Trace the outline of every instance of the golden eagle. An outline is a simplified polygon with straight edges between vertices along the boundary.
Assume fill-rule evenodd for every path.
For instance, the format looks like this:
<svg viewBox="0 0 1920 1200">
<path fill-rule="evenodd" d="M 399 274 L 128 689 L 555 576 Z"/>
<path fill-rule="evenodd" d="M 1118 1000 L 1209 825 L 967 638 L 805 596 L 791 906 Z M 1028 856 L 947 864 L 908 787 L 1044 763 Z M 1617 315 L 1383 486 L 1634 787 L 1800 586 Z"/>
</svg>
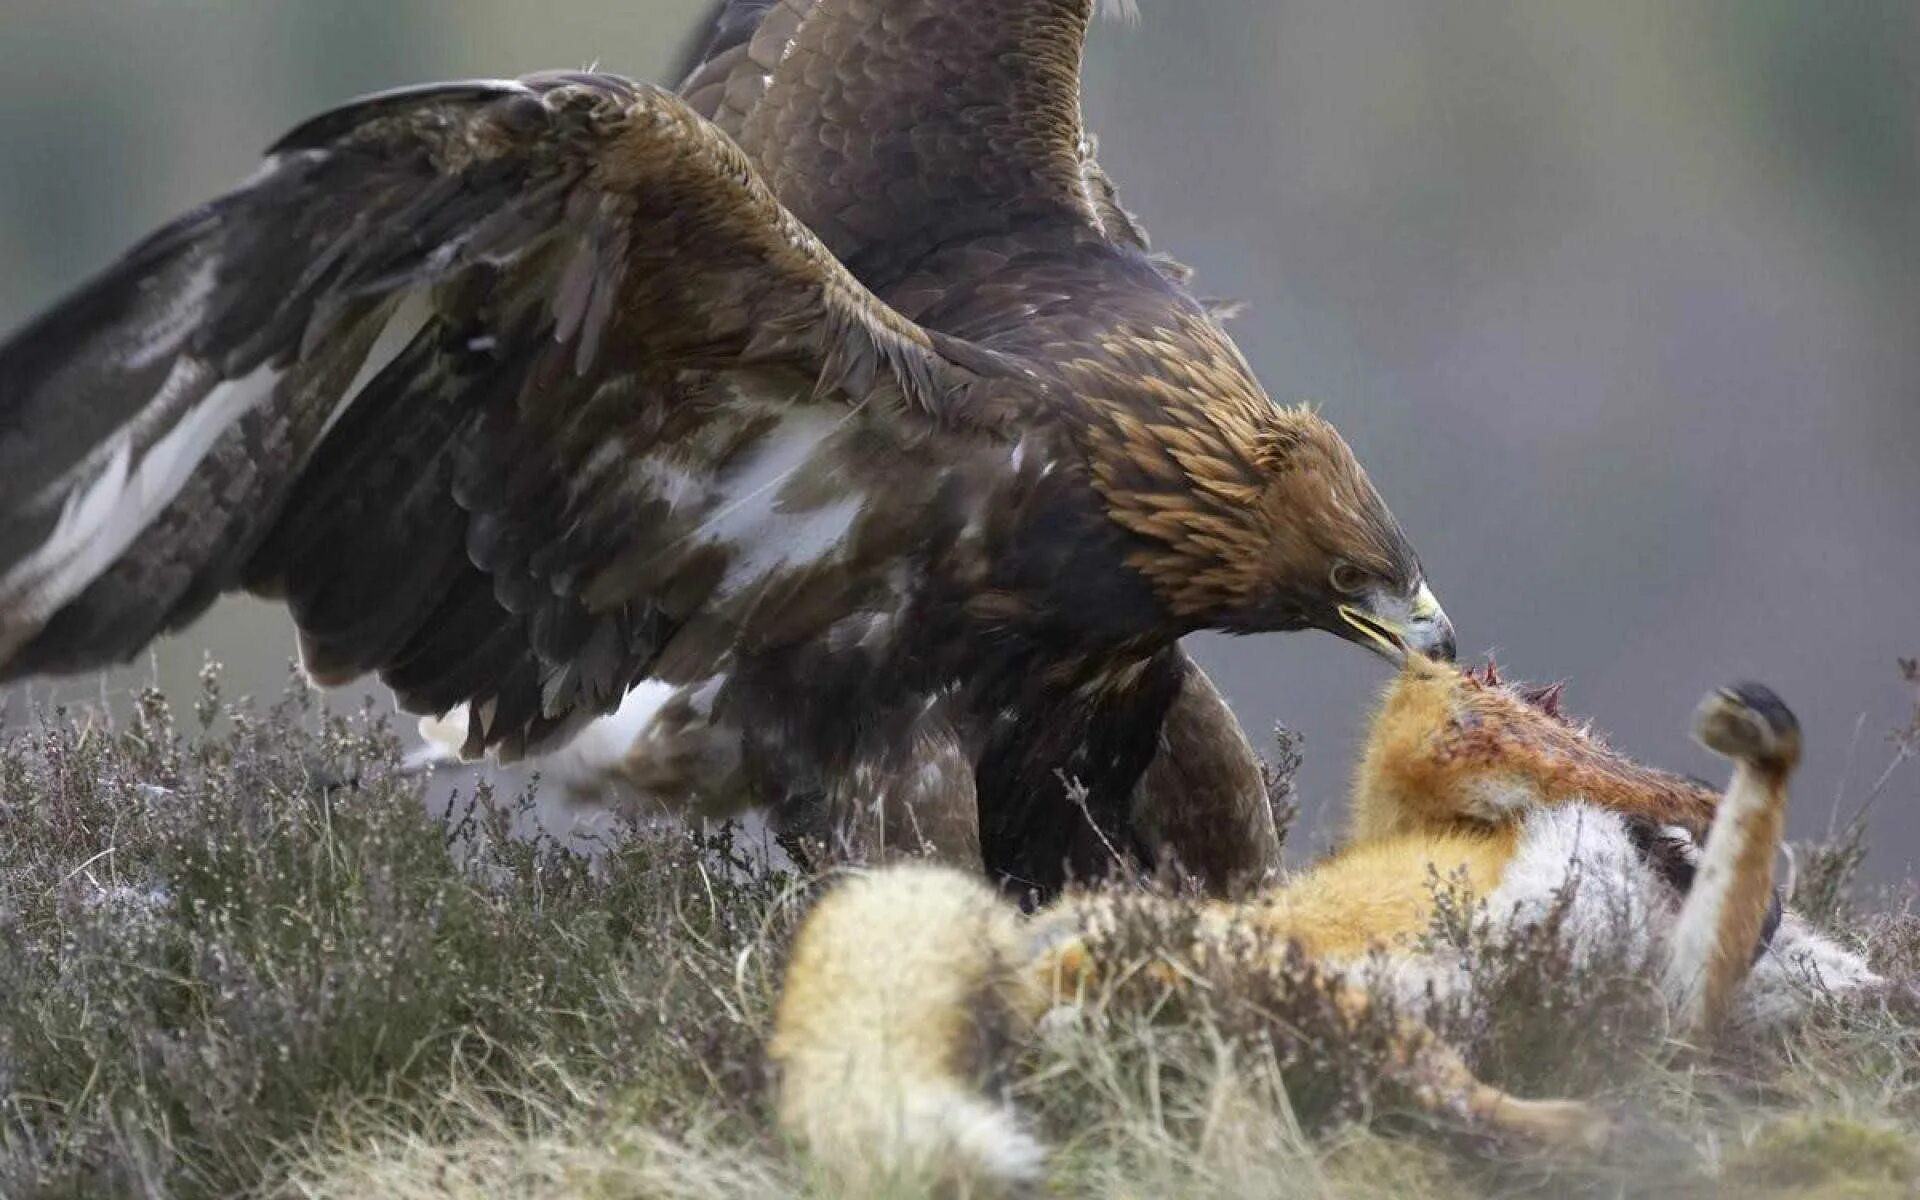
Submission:
<svg viewBox="0 0 1920 1200">
<path fill-rule="evenodd" d="M 283 138 L 250 181 L 160 230 L 0 348 L 0 673 L 69 673 L 128 658 L 235 588 L 285 600 L 308 672 L 328 685 L 376 672 L 409 712 L 464 715 L 467 749 L 513 756 L 563 740 L 647 680 L 676 689 L 661 714 L 688 786 L 742 790 L 787 827 L 978 850 L 999 873 L 1046 889 L 1115 845 L 1153 853 L 1140 825 L 1191 818 L 1132 809 L 1149 760 L 1180 757 L 1172 710 L 1200 732 L 1238 730 L 1176 641 L 1187 632 L 1325 629 L 1384 651 L 1451 652 L 1452 633 L 1400 528 L 1339 435 L 1313 412 L 1275 406 L 1177 268 L 1153 256 L 1092 157 L 1081 123 L 1078 68 L 1094 0 L 734 0 L 683 95 L 599 73 L 429 85 L 373 96 L 311 120 Z"/>
</svg>

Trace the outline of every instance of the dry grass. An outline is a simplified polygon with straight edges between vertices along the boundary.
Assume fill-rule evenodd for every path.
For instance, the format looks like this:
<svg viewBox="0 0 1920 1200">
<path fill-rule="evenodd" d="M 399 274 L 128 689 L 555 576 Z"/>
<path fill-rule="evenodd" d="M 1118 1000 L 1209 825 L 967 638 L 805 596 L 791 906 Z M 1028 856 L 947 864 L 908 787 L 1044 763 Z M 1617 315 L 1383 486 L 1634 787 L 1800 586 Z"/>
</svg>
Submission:
<svg viewBox="0 0 1920 1200">
<path fill-rule="evenodd" d="M 809 886 L 746 864 L 727 839 L 651 832 L 621 838 L 590 863 L 552 845 L 507 839 L 508 811 L 485 796 L 449 828 L 394 769 L 396 747 L 379 720 L 323 718 L 300 689 L 260 716 L 221 703 L 213 680 L 184 732 L 154 696 L 119 730 L 61 713 L 12 734 L 0 766 L 0 1196 L 504 1196 L 790 1197 L 830 1195 L 772 1130 L 762 1053 L 779 965 Z M 1322 1197 L 1674 1194 L 1776 1196 L 1911 1195 L 1920 1169 L 1920 1010 L 1901 995 L 1819 1015 L 1800 1031 L 1737 1040 L 1710 1053 L 1674 1044 L 1634 963 L 1568 971 L 1551 932 L 1490 953 L 1463 911 L 1436 930 L 1474 963 L 1473 1011 L 1438 1015 L 1487 1076 L 1523 1093 L 1592 1096 L 1629 1119 L 1629 1134 L 1603 1155 L 1557 1159 L 1416 1121 L 1379 1077 L 1376 1040 L 1338 1029 L 1307 990 L 1229 980 L 1183 1004 L 1146 994 L 1057 1026 L 1016 1071 L 1015 1098 L 1054 1148 L 1048 1192 L 1067 1196 Z M 1869 909 L 1848 883 L 1858 856 L 1845 848 L 1800 854 L 1815 866 L 1822 916 L 1853 932 L 1883 969 L 1910 980 L 1920 973 L 1920 917 Z"/>
</svg>

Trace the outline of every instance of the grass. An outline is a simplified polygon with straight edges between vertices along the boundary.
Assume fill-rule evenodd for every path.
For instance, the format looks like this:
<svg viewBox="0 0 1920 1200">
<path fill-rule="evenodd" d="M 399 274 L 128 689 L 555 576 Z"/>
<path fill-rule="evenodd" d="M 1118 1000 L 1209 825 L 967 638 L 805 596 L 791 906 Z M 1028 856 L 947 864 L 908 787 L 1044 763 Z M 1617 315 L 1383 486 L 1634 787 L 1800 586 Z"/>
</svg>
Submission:
<svg viewBox="0 0 1920 1200">
<path fill-rule="evenodd" d="M 382 719 L 325 715 L 298 685 L 267 710 L 224 702 L 212 672 L 190 715 L 143 695 L 125 725 L 58 711 L 13 731 L 0 756 L 0 1188 L 5 1197 L 395 1196 L 783 1197 L 832 1195 L 773 1130 L 762 1050 L 784 950 L 814 884 L 750 864 L 727 836 L 647 831 L 618 836 L 590 861 L 547 842 L 508 838 L 515 800 L 481 795 L 452 815 L 428 814 Z M 1625 966 L 1567 972 L 1550 936 L 1489 954 L 1465 917 L 1441 930 L 1475 961 L 1476 1005 L 1448 1029 L 1488 1077 L 1525 1093 L 1593 1096 L 1631 1120 L 1629 1136 L 1599 1156 L 1557 1159 L 1414 1121 L 1378 1079 L 1378 1044 L 1337 1031 L 1307 992 L 1218 988 L 1219 1002 L 1121 1004 L 1062 1023 L 1020 1064 L 1014 1095 L 1054 1148 L 1048 1191 L 1066 1196 L 1323 1197 L 1678 1194 L 1800 1197 L 1910 1195 L 1920 1176 L 1920 1008 L 1900 998 L 1821 1013 L 1804 1028 L 1697 1051 L 1668 1039 L 1640 976 Z M 1841 846 L 1800 850 L 1821 918 L 1859 940 L 1886 972 L 1920 978 L 1920 918 L 1853 894 L 1865 817 L 1838 830 Z M 1911 757 L 1920 719 L 1896 750 Z"/>
</svg>

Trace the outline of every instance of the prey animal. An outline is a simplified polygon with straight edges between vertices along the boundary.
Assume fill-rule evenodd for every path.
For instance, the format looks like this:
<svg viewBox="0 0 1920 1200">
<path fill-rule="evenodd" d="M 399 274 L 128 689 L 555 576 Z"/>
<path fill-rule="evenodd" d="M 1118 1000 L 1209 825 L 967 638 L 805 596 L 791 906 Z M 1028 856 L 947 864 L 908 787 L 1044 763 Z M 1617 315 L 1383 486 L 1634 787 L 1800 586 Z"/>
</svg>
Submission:
<svg viewBox="0 0 1920 1200">
<path fill-rule="evenodd" d="M 646 682 L 671 690 L 654 723 L 661 790 L 764 805 L 786 830 L 865 848 L 929 845 L 1044 891 L 1107 860 L 1101 845 L 1257 867 L 1274 843 L 1253 807 L 1218 823 L 1158 819 L 1171 800 L 1150 792 L 1213 770 L 1181 747 L 1245 742 L 1177 641 L 1188 632 L 1323 629 L 1388 653 L 1451 652 L 1452 632 L 1407 538 L 1341 436 L 1315 412 L 1275 405 L 1181 271 L 1151 254 L 1088 149 L 1078 75 L 1093 0 L 788 0 L 733 4 L 685 96 L 602 73 L 420 86 L 354 102 L 289 132 L 248 182 L 166 226 L 0 346 L 0 677 L 77 672 L 124 660 L 236 589 L 285 601 L 308 673 L 328 685 L 377 674 L 407 710 L 458 722 L 464 752 L 518 756 L 560 743 Z M 1192 855 L 1152 831 L 1207 829 Z M 1078 780 L 1087 802 L 1070 807 L 1061 778 Z"/>
<path fill-rule="evenodd" d="M 1877 984 L 1865 961 L 1779 908 L 1771 874 L 1801 740 L 1795 718 L 1767 689 L 1748 684 L 1711 693 L 1695 716 L 1697 738 L 1734 762 L 1726 793 L 1632 763 L 1550 711 L 1554 701 L 1414 658 L 1376 716 L 1352 797 L 1350 841 L 1329 859 L 1239 903 L 1108 889 L 1070 894 L 1028 919 L 976 879 L 940 866 L 902 864 L 847 880 L 826 894 L 802 926 L 785 977 L 770 1053 L 779 1071 L 779 1119 L 821 1166 L 852 1189 L 924 1177 L 963 1181 L 977 1195 L 1034 1182 L 1045 1151 L 993 1087 L 1054 1008 L 1133 1000 L 1151 1007 L 1196 992 L 1319 996 L 1337 1038 L 1358 1038 L 1369 1020 L 1390 1023 L 1386 1078 L 1413 1106 L 1497 1134 L 1580 1147 L 1606 1140 L 1608 1114 L 1581 1101 L 1521 1098 L 1483 1082 L 1421 1016 L 1432 1002 L 1469 995 L 1469 967 L 1456 947 L 1431 940 L 1441 896 L 1480 901 L 1491 945 L 1552 925 L 1573 970 L 1593 961 L 1646 963 L 1684 1034 L 1706 1038 L 1728 1021 L 1777 1022 L 1803 1013 L 1821 997 Z M 1162 931 L 1162 944 L 1143 944 L 1141 930 Z M 1144 977 L 1156 988 L 1118 987 Z"/>
</svg>

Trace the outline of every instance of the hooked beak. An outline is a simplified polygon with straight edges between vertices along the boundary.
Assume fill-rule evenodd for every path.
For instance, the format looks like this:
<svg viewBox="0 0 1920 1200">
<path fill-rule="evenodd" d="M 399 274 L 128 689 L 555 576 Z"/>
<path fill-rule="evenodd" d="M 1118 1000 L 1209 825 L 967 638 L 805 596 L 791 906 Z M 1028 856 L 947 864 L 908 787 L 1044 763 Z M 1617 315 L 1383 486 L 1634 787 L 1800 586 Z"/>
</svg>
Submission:
<svg viewBox="0 0 1920 1200">
<path fill-rule="evenodd" d="M 1335 632 L 1376 652 L 1396 664 L 1404 663 L 1410 652 L 1450 663 L 1456 656 L 1454 628 L 1427 584 L 1423 581 L 1411 597 L 1395 596 L 1376 591 L 1367 595 L 1363 603 L 1339 605 L 1338 614 L 1348 628 Z"/>
</svg>

